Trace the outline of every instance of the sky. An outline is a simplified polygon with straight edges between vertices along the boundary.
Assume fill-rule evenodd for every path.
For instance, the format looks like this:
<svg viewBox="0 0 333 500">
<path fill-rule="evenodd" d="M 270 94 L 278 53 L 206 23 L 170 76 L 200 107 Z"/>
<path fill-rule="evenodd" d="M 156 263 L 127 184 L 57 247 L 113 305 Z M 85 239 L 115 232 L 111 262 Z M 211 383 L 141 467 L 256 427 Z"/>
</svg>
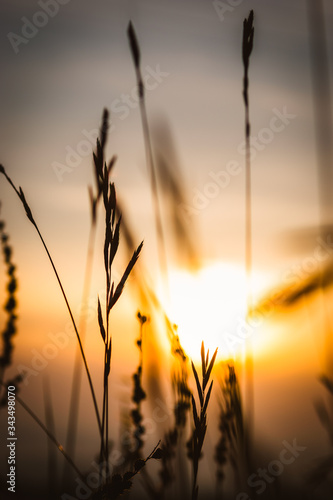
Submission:
<svg viewBox="0 0 333 500">
<path fill-rule="evenodd" d="M 147 83 L 147 110 L 153 144 L 161 147 L 159 130 L 169 130 L 183 183 L 184 199 L 176 208 L 193 237 L 203 266 L 212 266 L 215 262 L 237 269 L 236 275 L 215 275 L 228 281 L 222 294 L 232 310 L 238 275 L 244 271 L 244 222 L 245 204 L 244 107 L 242 99 L 241 37 L 243 20 L 253 8 L 255 15 L 255 40 L 250 65 L 250 109 L 252 148 L 253 267 L 259 294 L 287 282 L 284 277 L 313 253 L 316 246 L 315 231 L 320 215 L 308 21 L 305 1 L 241 0 L 223 2 L 230 7 L 223 13 L 218 2 L 198 0 L 83 1 L 75 0 L 2 1 L 0 9 L 0 57 L 2 62 L 0 132 L 0 161 L 15 184 L 22 187 L 55 260 L 75 310 L 79 311 L 90 219 L 87 185 L 94 182 L 91 157 L 104 106 L 111 111 L 111 127 L 107 150 L 109 156 L 117 155 L 114 178 L 118 195 L 138 242 L 145 240 L 140 263 L 158 289 L 158 257 L 152 205 L 139 110 L 136 100 L 136 81 L 126 33 L 129 20 L 134 25 L 140 45 L 142 71 Z M 28 364 L 31 359 L 31 338 L 36 349 L 45 347 L 45 335 L 63 331 L 68 320 L 49 263 L 17 197 L 2 177 L 0 183 L 1 218 L 5 220 L 19 271 L 20 295 L 20 326 L 25 332 L 17 349 L 16 363 Z M 275 360 L 285 364 L 287 373 L 292 372 L 292 360 L 281 353 L 300 349 L 303 367 L 310 362 L 313 375 L 320 369 L 322 357 L 319 352 L 309 361 L 313 340 L 310 332 L 305 341 L 300 328 L 292 339 L 275 335 L 274 346 L 281 346 Z M 328 59 L 333 60 L 333 3 L 324 0 Z M 103 267 L 96 256 L 92 283 L 91 304 L 104 287 Z M 170 237 L 168 259 L 171 280 L 184 271 L 177 268 L 177 247 L 172 249 Z M 284 318 L 275 329 L 286 333 L 291 324 L 298 327 L 302 320 L 298 313 L 288 321 Z M 174 290 L 185 296 L 193 284 L 188 276 L 184 281 L 175 281 Z M 119 311 L 119 317 L 135 307 L 126 297 Z M 267 372 L 267 359 L 261 357 L 259 374 Z M 126 352 L 126 345 L 118 341 L 120 357 Z M 96 233 L 102 242 L 103 226 L 100 222 Z M 33 400 L 33 381 L 26 392 Z M 271 372 L 269 379 L 278 385 L 276 375 Z M 123 262 L 118 262 L 115 272 L 120 274 Z M 264 342 L 265 332 L 260 332 L 258 343 Z M 91 352 L 99 352 L 92 342 Z M 135 351 L 128 356 L 134 363 Z M 218 327 L 231 328 L 231 322 Z M 73 355 L 66 351 L 64 361 Z M 264 389 L 258 400 L 262 404 Z M 31 22 L 41 26 L 33 28 Z"/>
<path fill-rule="evenodd" d="M 154 281 L 158 279 L 158 257 L 152 205 L 138 105 L 135 101 L 136 83 L 126 32 L 129 20 L 134 24 L 141 48 L 143 73 L 147 83 L 147 111 L 154 146 L 162 147 L 158 131 L 169 129 L 178 169 L 183 180 L 184 198 L 175 209 L 194 239 L 197 252 L 205 265 L 220 261 L 234 264 L 244 270 L 245 242 L 244 108 L 242 98 L 241 32 L 243 19 L 252 7 L 255 12 L 255 39 L 250 68 L 250 95 L 252 186 L 253 268 L 262 293 L 286 281 L 284 277 L 313 252 L 316 245 L 315 231 L 320 215 L 308 26 L 305 2 L 239 1 L 225 11 L 215 2 L 98 2 L 93 4 L 71 0 L 60 5 L 54 15 L 38 17 L 41 7 L 37 2 L 3 2 L 1 21 L 1 57 L 4 69 L 1 97 L 1 161 L 14 182 L 22 187 L 74 301 L 79 302 L 90 220 L 87 186 L 94 182 L 91 155 L 104 106 L 110 110 L 112 124 L 107 150 L 109 156 L 117 155 L 114 177 L 118 195 L 138 243 L 144 239 L 143 264 Z M 29 266 L 21 266 L 22 285 L 37 279 L 37 267 L 43 265 L 38 276 L 51 276 L 48 264 L 11 188 L 1 180 L 2 217 L 7 221 L 18 262 L 25 262 L 29 254 Z M 328 60 L 332 53 L 332 34 L 328 28 L 333 15 L 331 3 L 325 2 Z M 179 244 L 171 239 L 167 243 L 169 270 L 176 268 Z M 36 286 L 36 303 L 47 310 L 49 297 Z M 43 26 L 31 33 L 27 27 L 33 18 Z M 52 294 L 53 301 L 59 300 L 55 284 Z M 100 275 L 96 274 L 96 286 L 100 286 Z M 96 273 L 103 271 L 96 260 Z M 306 234 L 299 245 L 302 230 Z M 98 235 L 103 238 L 101 224 Z"/>
<path fill-rule="evenodd" d="M 135 88 L 134 73 L 126 36 L 127 20 L 132 19 L 140 41 L 143 68 L 161 71 L 156 87 L 147 93 L 148 114 L 152 125 L 164 118 L 169 123 L 186 183 L 188 207 L 198 208 L 189 222 L 199 227 L 202 238 L 202 250 L 207 259 L 243 260 L 244 194 L 243 102 L 241 98 L 242 70 L 240 51 L 242 20 L 253 6 L 256 17 L 255 47 L 251 62 L 250 87 L 252 133 L 255 138 L 278 112 L 294 115 L 281 131 L 262 136 L 253 150 L 253 224 L 254 265 L 270 269 L 284 265 L 283 233 L 304 226 L 317 224 L 318 205 L 308 32 L 305 4 L 302 0 L 287 4 L 270 1 L 250 3 L 246 0 L 219 17 L 212 2 L 98 2 L 93 5 L 70 0 L 26 43 L 15 43 L 8 33 L 20 34 L 24 24 L 23 17 L 31 20 L 39 8 L 37 2 L 4 3 L 1 24 L 1 57 L 5 68 L 1 96 L 2 162 L 15 180 L 40 203 L 40 221 L 58 228 L 62 223 L 64 234 L 74 233 L 69 226 L 75 213 L 87 210 L 86 184 L 93 181 L 87 134 L 98 128 L 103 107 L 110 108 L 114 128 L 109 141 L 110 155 L 117 154 L 116 180 L 119 193 L 125 199 L 131 219 L 137 214 L 138 238 L 149 238 L 148 196 L 140 196 L 148 187 L 138 108 L 119 102 Z M 203 192 L 213 177 L 233 161 L 241 166 L 226 188 L 222 187 L 216 197 L 207 200 Z M 330 27 L 331 5 L 326 1 L 326 22 Z M 7 189 L 2 186 L 0 195 L 11 198 Z"/>
<path fill-rule="evenodd" d="M 307 19 L 303 1 L 294 2 L 285 9 L 282 2 L 242 2 L 220 20 L 212 2 L 163 2 L 98 2 L 93 5 L 72 0 L 59 7 L 58 13 L 26 43 L 20 43 L 14 51 L 7 33 L 19 34 L 24 24 L 22 17 L 29 19 L 39 10 L 37 2 L 3 3 L 1 57 L 5 68 L 1 96 L 2 162 L 15 180 L 40 201 L 41 221 L 58 228 L 61 214 L 69 225 L 74 214 L 87 209 L 86 184 L 92 182 L 91 158 L 87 144 L 80 150 L 81 141 L 88 141 L 84 133 L 98 129 L 103 106 L 110 108 L 114 127 L 109 143 L 110 155 L 117 154 L 116 180 L 119 193 L 125 199 L 131 219 L 140 211 L 141 226 L 137 219 L 138 237 L 147 239 L 150 224 L 146 202 L 149 196 L 141 196 L 148 188 L 139 111 L 117 101 L 135 88 L 134 73 L 126 36 L 127 21 L 132 18 L 140 41 L 143 68 L 159 68 L 162 73 L 157 86 L 147 93 L 148 114 L 152 125 L 163 118 L 169 123 L 186 182 L 188 206 L 200 208 L 190 222 L 201 229 L 203 254 L 209 259 L 222 258 L 241 261 L 244 254 L 243 234 L 244 222 L 244 171 L 238 175 L 212 199 L 203 198 L 205 186 L 211 181 L 211 172 L 218 174 L 231 160 L 244 165 L 243 135 L 242 68 L 240 50 L 242 20 L 252 6 L 255 10 L 256 26 L 255 49 L 251 60 L 250 79 L 251 119 L 253 137 L 269 125 L 275 110 L 295 115 L 282 132 L 274 132 L 274 138 L 262 136 L 269 144 L 259 143 L 253 152 L 253 188 L 254 264 L 268 269 L 284 267 L 283 234 L 304 225 L 315 225 L 318 217 L 318 204 Z M 327 1 L 326 18 L 330 26 L 331 7 Z M 63 224 L 64 235 L 73 234 L 72 228 Z M 73 159 L 66 153 L 78 150 L 80 154 Z M 10 196 L 6 188 L 1 198 Z M 59 173 L 60 164 L 67 170 Z"/>
</svg>

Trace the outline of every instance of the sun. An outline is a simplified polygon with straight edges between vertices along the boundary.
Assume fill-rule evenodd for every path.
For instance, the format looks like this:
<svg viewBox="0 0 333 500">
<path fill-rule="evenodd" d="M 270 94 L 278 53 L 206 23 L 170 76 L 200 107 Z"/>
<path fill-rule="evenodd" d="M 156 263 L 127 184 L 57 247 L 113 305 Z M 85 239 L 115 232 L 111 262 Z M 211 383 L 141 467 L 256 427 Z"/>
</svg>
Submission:
<svg viewBox="0 0 333 500">
<path fill-rule="evenodd" d="M 243 268 L 235 264 L 218 262 L 208 265 L 195 272 L 190 272 L 178 269 L 170 272 L 169 277 L 169 297 L 166 308 L 170 318 L 177 325 L 180 341 L 187 354 L 194 360 L 199 360 L 201 343 L 203 339 L 206 347 L 212 352 L 219 347 L 219 358 L 226 359 L 243 355 L 246 343 L 245 338 L 251 338 L 251 342 L 255 344 L 257 350 L 264 346 L 258 346 L 257 340 L 259 329 L 251 327 L 245 320 L 246 316 L 246 276 Z M 252 275 L 252 288 L 254 297 L 262 290 L 265 282 L 264 275 L 257 273 Z"/>
</svg>

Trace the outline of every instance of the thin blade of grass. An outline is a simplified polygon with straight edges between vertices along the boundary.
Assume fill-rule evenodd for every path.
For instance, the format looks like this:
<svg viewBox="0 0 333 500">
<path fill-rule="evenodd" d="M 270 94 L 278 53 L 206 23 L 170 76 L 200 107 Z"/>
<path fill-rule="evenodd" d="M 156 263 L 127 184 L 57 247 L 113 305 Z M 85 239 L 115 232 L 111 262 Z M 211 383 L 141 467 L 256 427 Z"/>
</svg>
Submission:
<svg viewBox="0 0 333 500">
<path fill-rule="evenodd" d="M 104 342 L 105 343 L 106 336 L 105 329 L 104 327 L 102 314 L 100 300 L 98 296 L 98 319 L 100 330 L 100 332 Z"/>
<path fill-rule="evenodd" d="M 107 349 L 106 358 L 105 378 L 106 380 L 110 373 L 111 363 L 111 357 L 112 345 L 112 341 L 110 338 L 109 344 Z"/>
<path fill-rule="evenodd" d="M 110 268 L 118 249 L 119 243 L 120 226 L 121 222 L 121 214 L 117 222 L 113 237 L 111 243 L 109 257 L 109 266 Z"/>
<path fill-rule="evenodd" d="M 48 437 L 56 446 L 60 452 L 71 466 L 76 472 L 85 484 L 85 478 L 84 476 L 77 467 L 71 458 L 67 453 L 64 448 L 57 440 L 55 437 L 25 402 L 16 394 L 16 400 L 25 410 L 33 419 L 37 424 L 44 432 Z"/>
<path fill-rule="evenodd" d="M 193 415 L 196 429 L 197 428 L 198 428 L 200 424 L 199 421 L 196 405 L 195 400 L 193 394 L 191 395 L 192 401 L 192 407 Z"/>
<path fill-rule="evenodd" d="M 132 257 L 119 283 L 117 286 L 115 291 L 113 295 L 111 296 L 109 306 L 109 311 L 111 310 L 120 297 L 128 277 L 138 259 L 140 253 L 143 246 L 143 240 L 140 245 L 138 247 L 134 252 Z"/>
<path fill-rule="evenodd" d="M 215 351 L 213 356 L 211 360 L 208 368 L 207 371 L 206 375 L 203 382 L 203 389 L 204 391 L 206 387 L 208 382 L 209 382 L 210 375 L 217 355 L 218 347 Z"/>
<path fill-rule="evenodd" d="M 200 401 L 201 407 L 202 407 L 204 402 L 203 395 L 199 380 L 197 372 L 193 362 L 192 360 L 192 370 L 194 374 L 197 387 L 197 389 Z"/>
<path fill-rule="evenodd" d="M 202 368 L 202 376 L 204 379 L 206 372 L 205 353 L 204 343 L 202 340 L 201 348 L 201 352 Z"/>
<path fill-rule="evenodd" d="M 204 416 L 207 410 L 208 405 L 211 393 L 213 384 L 213 380 L 212 380 L 208 390 L 204 405 L 202 411 L 203 415 L 204 413 Z"/>
<path fill-rule="evenodd" d="M 27 216 L 35 228 L 41 241 L 45 251 L 46 252 L 60 288 L 69 314 L 70 316 L 79 345 L 81 354 L 84 364 L 89 384 L 92 397 L 97 420 L 98 422 L 99 431 L 101 432 L 101 421 L 100 417 L 95 393 L 88 365 L 81 340 L 72 311 L 56 267 L 47 246 L 37 225 L 32 216 L 30 208 L 27 203 L 24 196 L 21 187 L 19 192 L 12 181 L 6 173 L 4 167 L 0 164 L 0 171 L 6 178 L 9 183 L 13 188 L 16 193 L 19 197 L 25 208 L 27 207 L 28 211 Z M 31 219 L 29 216 L 29 211 L 31 215 Z"/>
</svg>

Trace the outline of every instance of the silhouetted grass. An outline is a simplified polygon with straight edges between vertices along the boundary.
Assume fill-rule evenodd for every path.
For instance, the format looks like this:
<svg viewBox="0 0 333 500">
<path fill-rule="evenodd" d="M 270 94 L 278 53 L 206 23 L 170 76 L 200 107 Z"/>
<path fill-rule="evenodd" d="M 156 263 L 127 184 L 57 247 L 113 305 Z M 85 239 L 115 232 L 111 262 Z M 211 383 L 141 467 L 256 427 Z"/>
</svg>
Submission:
<svg viewBox="0 0 333 500">
<path fill-rule="evenodd" d="M 198 497 L 198 492 L 199 488 L 197 483 L 198 469 L 207 428 L 207 410 L 213 385 L 213 380 L 211 381 L 207 393 L 206 391 L 217 354 L 217 348 L 209 362 L 209 349 L 205 356 L 204 342 L 202 342 L 201 350 L 202 368 L 202 379 L 200 383 L 196 369 L 192 361 L 192 368 L 195 379 L 200 405 L 200 411 L 198 412 L 195 400 L 192 393 L 192 405 L 194 428 L 190 444 L 191 444 L 191 459 L 193 463 L 193 475 L 192 500 L 196 500 Z"/>
<path fill-rule="evenodd" d="M 100 438 L 98 445 L 101 484 L 93 490 L 91 497 L 96 500 L 111 500 L 119 497 L 136 498 L 136 492 L 132 492 L 133 479 L 141 472 L 144 498 L 175 498 L 198 500 L 199 490 L 205 494 L 199 483 L 199 466 L 203 453 L 208 424 L 208 406 L 211 401 L 213 384 L 212 373 L 217 354 L 217 349 L 210 360 L 205 350 L 203 338 L 201 349 L 201 378 L 193 362 L 191 366 L 196 388 L 196 395 L 190 390 L 188 358 L 178 336 L 177 329 L 162 306 L 147 269 L 141 270 L 137 284 L 146 314 L 137 313 L 140 329 L 136 345 L 139 351 L 139 362 L 134 375 L 131 395 L 132 407 L 128 412 L 130 435 L 134 447 L 131 451 L 123 449 L 124 462 L 120 472 L 110 470 L 110 405 L 114 397 L 109 394 L 109 380 L 112 362 L 112 341 L 114 333 L 110 325 L 110 314 L 118 301 L 141 253 L 143 243 L 136 247 L 134 233 L 128 222 L 123 220 L 114 183 L 110 180 L 116 157 L 107 162 L 105 158 L 109 124 L 109 113 L 104 109 L 101 129 L 93 156 L 95 188 L 89 187 L 92 230 L 88 254 L 92 252 L 93 235 L 97 224 L 99 203 L 103 204 L 105 233 L 102 258 L 105 272 L 105 310 L 98 297 L 97 313 L 99 341 L 103 341 L 103 379 L 101 411 L 97 402 L 83 346 L 81 331 L 77 327 L 65 292 L 51 255 L 40 232 L 30 207 L 21 188 L 17 189 L 2 165 L 0 171 L 18 195 L 28 218 L 35 228 L 47 253 L 62 293 L 75 330 L 83 363 L 85 367 L 97 419 Z M 169 338 L 173 362 L 172 373 L 168 380 L 174 395 L 172 424 L 165 426 L 162 438 L 145 459 L 144 445 L 147 437 L 144 421 L 145 413 L 141 403 L 150 399 L 149 391 L 143 383 L 143 355 L 147 350 L 143 333 L 149 314 L 152 319 L 156 313 L 163 320 L 164 332 Z M 248 480 L 241 475 L 247 470 L 249 453 L 248 443 L 249 421 L 245 421 L 241 391 L 234 365 L 230 362 L 221 385 L 219 420 L 216 433 L 212 424 L 213 443 L 217 468 L 218 498 L 222 496 L 227 464 L 231 464 L 231 473 L 235 478 L 235 492 Z M 153 155 L 145 101 L 145 94 L 140 65 L 140 49 L 132 23 L 127 31 L 137 79 L 144 140 L 154 206 L 155 228 L 157 235 L 161 270 L 166 274 L 166 250 L 156 173 L 158 169 L 162 182 L 169 183 L 169 192 L 180 204 L 183 194 L 176 173 L 163 156 L 159 156 L 156 170 Z M 250 146 L 251 132 L 249 105 L 249 64 L 253 47 L 254 15 L 252 10 L 244 21 L 242 51 L 244 69 L 243 94 L 245 110 L 246 170 L 245 214 L 246 224 L 246 270 L 248 278 L 248 318 L 255 309 L 251 297 L 252 249 L 252 208 Z M 0 382 L 4 385 L 4 370 L 11 364 L 12 338 L 16 332 L 16 276 L 7 235 L 4 231 L 4 224 L 0 221 L 0 234 L 8 278 L 6 309 L 8 319 L 3 336 L 3 354 L 0 360 Z M 46 425 L 20 397 L 16 396 L 17 401 L 30 415 L 61 453 L 83 483 L 87 484 L 87 474 L 83 474 L 75 463 L 72 454 L 65 450 L 55 435 L 55 418 L 50 399 L 50 390 L 45 388 Z M 189 262 L 196 261 L 197 248 L 177 214 L 172 211 L 172 222 L 175 234 L 184 245 Z M 114 263 L 118 254 L 121 234 L 123 234 L 128 254 L 128 263 L 118 284 L 114 282 Z M 322 459 L 310 479 L 316 485 L 328 479 L 332 471 L 333 457 L 331 453 Z M 324 283 L 317 276 L 285 298 L 287 304 L 295 303 L 303 296 L 307 296 Z M 333 446 L 333 427 L 330 412 L 324 403 L 318 402 L 315 408 Z M 247 401 L 250 418 L 253 404 L 253 372 L 251 353 L 247 352 Z M 72 399 L 68 430 L 70 435 L 77 423 L 78 400 Z M 149 476 L 144 466 L 151 460 L 159 460 L 160 466 L 155 479 Z M 50 461 L 51 495 L 56 487 L 54 461 Z M 320 379 L 332 397 L 333 382 L 327 375 Z M 191 466 L 193 471 L 192 484 L 187 484 L 187 473 Z M 332 273 L 326 273 L 327 287 L 332 281 Z M 4 406 L 7 398 L 3 395 L 0 406 Z M 189 413 L 191 418 L 191 433 L 188 428 Z M 166 368 L 162 361 L 162 371 L 165 376 Z M 182 484 L 176 494 L 177 482 Z M 73 392 L 77 386 L 74 377 Z M 188 454 L 185 458 L 186 442 Z M 76 448 L 70 444 L 71 451 Z"/>
<path fill-rule="evenodd" d="M 75 333 L 78 341 L 88 380 L 98 424 L 99 431 L 102 432 L 101 423 L 97 402 L 93 385 L 85 354 L 83 348 L 81 340 L 76 324 L 73 314 L 64 289 L 57 270 L 47 246 L 40 232 L 31 210 L 27 202 L 21 186 L 18 191 L 11 179 L 7 174 L 3 166 L 0 164 L 0 173 L 3 174 L 18 196 L 25 210 L 27 217 L 34 227 L 37 232 L 49 259 L 66 304 Z"/>
<path fill-rule="evenodd" d="M 170 487 L 177 479 L 177 471 L 181 478 L 179 486 L 180 496 L 187 496 L 187 468 L 185 463 L 185 445 L 186 427 L 188 414 L 191 407 L 191 391 L 188 384 L 189 373 L 188 368 L 188 358 L 180 342 L 176 325 L 172 325 L 166 316 L 166 327 L 169 333 L 172 354 L 174 359 L 174 365 L 171 376 L 175 397 L 174 411 L 173 412 L 174 424 L 165 434 L 162 441 L 163 455 L 161 462 L 161 469 L 159 473 L 161 479 L 160 494 L 160 498 L 165 498 L 170 492 Z"/>
<path fill-rule="evenodd" d="M 96 182 L 98 187 L 96 196 L 92 196 L 92 207 L 93 221 L 96 216 L 95 212 L 98 199 L 102 196 L 105 214 L 105 234 L 103 256 L 106 279 L 106 301 L 104 317 L 103 316 L 100 301 L 98 298 L 98 319 L 101 337 L 104 343 L 104 375 L 101 432 L 100 463 L 104 461 L 108 464 L 109 454 L 109 378 L 111 366 L 112 340 L 112 335 L 109 326 L 109 321 L 110 313 L 122 294 L 125 284 L 138 258 L 142 248 L 143 241 L 134 252 L 117 286 L 113 281 L 112 266 L 118 250 L 121 219 L 121 214 L 116 220 L 117 214 L 117 205 L 116 192 L 114 184 L 110 182 L 110 174 L 115 161 L 115 156 L 110 160 L 108 166 L 104 157 L 105 155 L 104 150 L 107 134 L 106 136 L 108 117 L 108 113 L 104 110 L 103 121 L 104 125 L 101 140 L 97 139 L 96 151 L 93 156 L 95 169 Z M 109 472 L 107 464 L 107 469 L 105 473 Z"/>
<path fill-rule="evenodd" d="M 145 149 L 147 165 L 151 184 L 151 190 L 153 198 L 155 220 L 155 224 L 158 242 L 159 258 L 161 269 L 165 279 L 167 278 L 167 262 L 165 242 L 162 220 L 160 203 L 156 175 L 156 169 L 153 154 L 148 120 L 147 115 L 145 99 L 145 90 L 141 73 L 141 66 L 140 68 L 141 56 L 139 46 L 134 28 L 130 21 L 127 32 L 134 64 L 139 92 L 139 96 L 140 112 L 142 124 Z"/>
<path fill-rule="evenodd" d="M 88 299 L 92 276 L 94 249 L 97 221 L 97 210 L 101 199 L 102 191 L 102 187 L 95 161 L 94 163 L 95 193 L 92 186 L 88 187 L 89 196 L 91 205 L 91 222 L 88 241 L 88 244 L 81 303 L 86 304 Z M 66 448 L 70 456 L 75 457 L 76 445 L 78 428 L 80 395 L 82 374 L 82 367 L 80 349 L 78 348 L 76 353 L 73 374 L 68 421 L 66 443 Z M 100 131 L 99 140 L 103 154 L 104 156 L 104 151 L 107 139 L 109 113 L 107 109 L 104 109 Z M 79 324 L 79 328 L 82 344 L 84 344 L 86 329 L 86 320 L 87 318 L 85 314 L 80 313 Z M 64 490 L 69 482 L 69 470 L 65 465 L 63 475 L 63 480 Z M 109 166 L 109 175 L 116 158 L 114 156 Z"/>
<path fill-rule="evenodd" d="M 246 456 L 245 449 L 245 437 L 244 420 L 240 388 L 234 365 L 228 363 L 225 375 L 221 382 L 221 393 L 219 423 L 220 438 L 216 445 L 214 458 L 217 465 L 217 470 L 216 474 L 217 482 L 217 494 L 221 495 L 225 473 L 224 469 L 228 462 L 231 464 L 234 474 L 236 487 L 241 484 L 241 471 Z"/>
<path fill-rule="evenodd" d="M 252 198 L 251 175 L 251 166 L 250 143 L 251 129 L 249 109 L 249 71 L 250 57 L 253 49 L 254 31 L 254 13 L 252 9 L 248 17 L 244 19 L 243 26 L 242 53 L 242 57 L 244 69 L 243 86 L 243 97 L 245 108 L 245 143 L 246 147 L 245 156 L 245 181 L 246 185 L 245 192 L 245 264 L 247 279 L 247 316 L 251 317 L 253 305 L 252 302 L 252 285 L 251 281 L 252 277 Z M 246 352 L 245 367 L 247 380 L 246 391 L 246 400 L 247 422 L 249 429 L 248 438 L 250 440 L 253 426 L 254 398 L 253 365 L 253 357 L 251 345 L 251 339 L 246 339 Z"/>
<path fill-rule="evenodd" d="M 5 222 L 0 219 L 0 238 L 3 256 L 5 264 L 8 281 L 6 285 L 6 297 L 4 307 L 7 317 L 5 327 L 1 335 L 2 345 L 2 353 L 0 357 L 0 385 L 1 389 L 4 381 L 4 376 L 6 368 L 9 367 L 12 361 L 12 353 L 14 348 L 13 339 L 17 331 L 16 323 L 17 319 L 17 288 L 16 267 L 12 259 L 12 248 L 9 242 L 9 236 L 5 229 Z"/>
<path fill-rule="evenodd" d="M 134 426 L 135 427 L 133 437 L 134 438 L 137 458 L 140 458 L 141 452 L 144 443 L 142 436 L 144 435 L 145 429 L 142 423 L 143 418 L 141 406 L 142 401 L 146 399 L 146 394 L 142 385 L 143 363 L 143 331 L 145 323 L 150 319 L 146 316 L 138 312 L 137 317 L 140 324 L 140 330 L 139 337 L 136 342 L 140 355 L 139 364 L 137 370 L 133 376 L 133 389 L 132 400 L 136 407 L 131 411 L 131 415 Z"/>
</svg>

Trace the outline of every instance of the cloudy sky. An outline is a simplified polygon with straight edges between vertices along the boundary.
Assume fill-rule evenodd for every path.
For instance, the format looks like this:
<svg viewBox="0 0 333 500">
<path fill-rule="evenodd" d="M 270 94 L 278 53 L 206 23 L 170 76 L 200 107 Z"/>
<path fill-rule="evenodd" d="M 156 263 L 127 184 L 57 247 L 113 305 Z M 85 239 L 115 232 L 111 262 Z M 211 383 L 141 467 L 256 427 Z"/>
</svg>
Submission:
<svg viewBox="0 0 333 500">
<path fill-rule="evenodd" d="M 140 237 L 150 238 L 149 194 L 138 105 L 130 94 L 135 95 L 135 77 L 125 32 L 130 18 L 134 23 L 141 46 L 143 71 L 151 88 L 147 93 L 148 114 L 152 129 L 159 120 L 166 119 L 171 128 L 180 166 L 186 179 L 187 206 L 197 208 L 190 221 L 200 228 L 204 257 L 242 260 L 244 224 L 244 176 L 243 121 L 241 45 L 242 21 L 252 7 L 255 11 L 255 45 L 250 68 L 250 89 L 252 136 L 257 139 L 253 151 L 253 197 L 254 263 L 269 269 L 284 261 L 283 233 L 301 226 L 317 224 L 318 203 L 308 30 L 305 1 L 284 2 L 244 0 L 224 11 L 212 2 L 136 2 L 98 1 L 93 3 L 71 0 L 58 7 L 55 15 L 40 15 L 41 7 L 37 2 L 3 2 L 1 20 L 1 56 L 3 71 L 1 99 L 1 161 L 16 183 L 20 183 L 33 203 L 40 222 L 63 232 L 65 239 L 79 234 L 78 214 L 87 211 L 86 184 L 92 182 L 91 160 L 89 145 L 99 124 L 103 106 L 110 108 L 113 126 L 108 145 L 110 155 L 117 154 L 116 183 Z M 204 194 L 214 174 L 225 170 L 231 161 L 241 165 L 227 187 L 223 187 L 209 199 Z M 19 225 L 12 195 L 1 181 L 1 196 L 4 216 Z M 290 117 L 277 131 L 266 131 L 277 112 Z M 330 2 L 325 2 L 327 27 L 331 25 L 333 10 Z M 327 28 L 330 57 L 333 36 Z M 37 29 L 28 24 L 34 20 L 42 26 Z"/>
</svg>

